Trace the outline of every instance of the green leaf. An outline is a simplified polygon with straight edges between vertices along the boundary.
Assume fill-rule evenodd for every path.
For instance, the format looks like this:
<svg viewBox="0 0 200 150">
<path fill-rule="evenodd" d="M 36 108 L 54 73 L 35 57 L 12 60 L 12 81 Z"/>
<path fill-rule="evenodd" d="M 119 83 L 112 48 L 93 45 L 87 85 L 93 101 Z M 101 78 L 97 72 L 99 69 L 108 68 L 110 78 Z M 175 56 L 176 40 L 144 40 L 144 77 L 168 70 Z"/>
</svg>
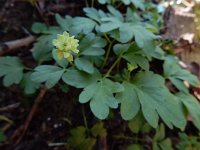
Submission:
<svg viewBox="0 0 200 150">
<path fill-rule="evenodd" d="M 122 22 L 123 23 L 120 19 L 119 21 L 119 18 L 115 17 L 105 17 L 100 20 L 103 22 L 100 26 L 100 31 L 103 32 L 109 32 L 113 30 L 117 29 L 122 26 Z"/>
<path fill-rule="evenodd" d="M 63 30 L 64 31 L 70 31 L 71 28 L 70 27 L 72 26 L 72 22 L 73 20 L 71 16 L 65 16 L 65 18 L 62 17 L 58 14 L 56 14 L 55 17 L 56 20 L 59 25 Z"/>
<path fill-rule="evenodd" d="M 127 150 L 143 150 L 142 146 L 138 144 L 131 144 L 133 145 L 129 145 L 127 148 Z"/>
<path fill-rule="evenodd" d="M 83 9 L 86 14 L 86 16 L 87 16 L 92 19 L 98 22 L 101 22 L 101 18 L 103 17 L 106 17 L 107 16 L 106 13 L 105 13 L 101 10 L 96 10 L 95 8 L 91 8 L 87 7 Z"/>
<path fill-rule="evenodd" d="M 159 143 L 159 145 L 161 149 L 162 150 L 174 150 L 172 146 L 172 143 L 170 138 L 166 138 L 166 139 Z"/>
<path fill-rule="evenodd" d="M 130 45 L 128 44 L 116 44 L 113 46 L 113 50 L 116 55 L 119 55 L 127 51 Z"/>
<path fill-rule="evenodd" d="M 86 72 L 90 74 L 94 73 L 94 68 L 92 62 L 91 62 L 87 59 L 84 57 L 80 57 L 75 59 L 75 64 L 78 69 Z"/>
<path fill-rule="evenodd" d="M 197 77 L 193 75 L 188 71 L 183 69 L 178 65 L 177 60 L 174 60 L 173 57 L 166 57 L 166 59 L 163 66 L 164 70 L 164 74 L 166 78 L 170 79 L 175 86 L 181 91 L 185 92 L 189 92 L 188 91 L 183 83 L 180 82 L 182 81 L 188 81 L 191 85 L 196 86 L 200 85 L 199 84 L 199 81 Z"/>
<path fill-rule="evenodd" d="M 79 96 L 79 100 L 81 103 L 85 103 L 89 101 L 90 101 L 90 107 L 93 113 L 96 117 L 100 119 L 104 119 L 108 116 L 109 112 L 109 107 L 112 108 L 116 108 L 118 107 L 118 103 L 116 99 L 113 94 L 116 93 L 123 91 L 124 89 L 122 85 L 116 82 L 114 82 L 108 79 L 104 79 L 89 85 L 85 88 L 84 89 Z"/>
<path fill-rule="evenodd" d="M 68 60 L 64 58 L 60 59 L 58 58 L 58 54 L 55 49 L 54 51 L 53 49 L 52 54 L 54 59 L 57 63 L 58 65 L 64 68 L 66 68 L 68 65 Z"/>
<path fill-rule="evenodd" d="M 68 140 L 68 144 L 74 148 L 78 149 L 79 150 L 92 150 L 96 142 L 96 139 L 91 137 L 87 137 L 86 130 L 87 129 L 81 126 L 79 127 L 78 127 L 74 129 L 73 128 L 70 132 L 71 135 L 69 139 Z"/>
<path fill-rule="evenodd" d="M 163 78 L 160 76 L 151 72 L 139 72 L 135 77 L 133 83 L 135 87 L 136 92 L 141 105 L 143 114 L 148 123 L 155 128 L 157 127 L 159 117 L 157 116 L 160 116 L 165 123 L 166 123 L 168 127 L 172 128 L 174 126 L 173 125 L 179 128 L 183 129 L 185 126 L 186 122 L 183 114 L 182 109 L 177 98 L 171 94 L 165 86 L 165 82 Z"/>
<path fill-rule="evenodd" d="M 96 24 L 97 23 L 92 20 L 88 18 L 84 17 L 75 17 L 73 20 L 71 29 L 71 33 L 74 35 L 76 35 L 82 32 L 82 33 L 86 34 L 91 33 L 94 28 Z"/>
<path fill-rule="evenodd" d="M 111 0 L 99 0 L 97 1 L 101 4 L 111 3 Z"/>
<path fill-rule="evenodd" d="M 48 61 L 52 59 L 52 53 L 53 47 L 52 40 L 56 38 L 57 34 L 61 34 L 63 31 L 64 30 L 59 27 L 55 26 L 51 26 L 46 29 L 48 30 L 44 30 L 42 35 L 39 37 L 37 39 L 36 43 L 34 43 L 34 46 L 32 52 L 34 59 L 40 64 L 45 61 Z"/>
<path fill-rule="evenodd" d="M 62 76 L 65 70 L 62 68 L 56 66 L 48 65 L 41 65 L 37 67 L 34 70 L 35 72 L 31 74 L 31 79 L 35 82 L 36 82 L 40 83 L 45 82 L 45 85 L 49 88 L 51 88 L 56 85 Z"/>
<path fill-rule="evenodd" d="M 189 94 L 183 93 L 181 93 L 181 92 L 177 94 L 177 96 L 181 101 L 187 109 L 191 116 L 192 116 L 192 120 L 197 128 L 200 129 L 200 104 L 196 98 Z"/>
<path fill-rule="evenodd" d="M 139 49 L 136 48 L 138 47 L 134 44 L 130 46 L 127 53 L 123 54 L 123 56 L 121 56 L 132 64 L 132 65 L 137 66 L 137 65 L 141 67 L 141 68 L 145 70 L 149 70 L 149 62 L 146 57 L 143 56 L 143 52 Z"/>
<path fill-rule="evenodd" d="M 0 142 L 4 142 L 8 139 L 7 138 L 1 129 L 0 130 Z"/>
<path fill-rule="evenodd" d="M 114 7 L 110 5 L 108 5 L 107 8 L 111 15 L 117 18 L 122 21 L 124 20 L 123 16 L 119 10 L 118 10 Z"/>
<path fill-rule="evenodd" d="M 145 122 L 144 118 L 142 118 L 144 117 L 139 114 L 137 115 L 132 119 L 128 122 L 128 126 L 130 130 L 134 133 L 136 133 L 136 134 L 140 132 L 141 129 Z"/>
<path fill-rule="evenodd" d="M 47 26 L 43 23 L 37 22 L 33 24 L 31 29 L 32 29 L 33 32 L 39 34 L 37 33 L 42 33 L 47 30 Z"/>
<path fill-rule="evenodd" d="M 37 37 L 37 41 L 34 45 L 32 53 L 35 60 L 39 62 L 40 63 L 44 62 L 45 61 L 51 60 L 51 52 L 53 48 L 52 41 L 56 36 L 57 35 L 44 35 L 40 36 L 38 39 Z"/>
<path fill-rule="evenodd" d="M 106 40 L 102 39 L 101 37 L 95 36 L 96 35 L 92 33 L 90 34 L 89 34 L 82 39 L 80 43 L 79 49 L 80 51 L 80 55 L 93 56 L 99 56 L 104 54 L 105 52 L 103 48 L 104 47 L 106 46 Z"/>
<path fill-rule="evenodd" d="M 139 8 L 144 11 L 145 9 L 145 4 L 144 0 L 138 0 L 140 1 L 136 0 L 129 0 L 133 5 L 137 8 Z M 128 1 L 128 0 L 124 0 L 124 1 Z"/>
<path fill-rule="evenodd" d="M 32 81 L 30 76 L 31 74 L 31 72 L 27 72 L 29 73 L 24 74 L 23 78 L 21 82 L 21 85 L 24 89 L 25 94 L 31 94 L 35 93 L 38 88 L 39 90 L 40 84 L 36 82 L 34 82 Z"/>
<path fill-rule="evenodd" d="M 92 73 L 94 74 L 89 74 L 72 68 L 70 69 L 68 69 L 66 73 L 63 74 L 62 79 L 63 81 L 69 85 L 73 86 L 77 88 L 83 88 L 95 82 L 100 78 L 100 74 L 97 72 Z"/>
<path fill-rule="evenodd" d="M 153 142 L 153 150 L 173 150 L 171 140 L 168 138 L 165 139 L 165 129 L 163 124 L 161 124 L 156 130 L 156 134 L 154 135 Z"/>
<path fill-rule="evenodd" d="M 119 32 L 120 30 L 120 37 L 119 41 L 124 43 L 130 41 L 134 36 L 135 38 L 135 40 L 138 46 L 142 48 L 143 46 L 144 48 L 144 46 L 147 41 L 152 41 L 150 40 L 156 39 L 156 37 L 153 33 L 149 31 L 144 27 L 141 25 L 139 25 L 135 24 L 137 25 L 130 23 L 125 23 L 120 27 Z"/>
<path fill-rule="evenodd" d="M 120 93 L 116 96 L 119 101 L 121 102 L 121 106 L 120 109 L 121 115 L 124 120 L 129 120 L 136 116 L 136 115 L 138 112 L 140 108 L 140 106 L 138 98 L 133 85 L 127 82 L 125 82 L 122 84 L 124 88 L 124 91 L 121 93 Z"/>
<path fill-rule="evenodd" d="M 107 132 L 103 125 L 104 125 L 103 122 L 99 122 L 101 123 L 97 123 L 91 128 L 91 132 L 93 136 L 97 138 L 98 136 L 101 137 L 105 137 L 107 134 Z"/>
<path fill-rule="evenodd" d="M 0 73 L 0 77 L 3 77 L 4 75 L 3 81 L 3 85 L 7 87 L 12 85 L 13 84 L 19 84 L 22 79 L 23 75 L 23 71 L 24 67 L 21 61 L 18 57 L 12 57 L 6 56 L 8 57 L 0 57 L 0 68 L 1 72 Z"/>
<path fill-rule="evenodd" d="M 154 136 L 153 140 L 156 141 L 162 141 L 165 137 L 165 128 L 163 124 L 161 124 L 156 130 L 156 134 Z"/>
<path fill-rule="evenodd" d="M 188 93 L 189 92 L 188 89 L 183 82 L 183 81 L 177 78 L 172 77 L 168 77 L 168 78 L 177 88 L 178 89 L 183 92 Z"/>
<path fill-rule="evenodd" d="M 122 24 L 124 20 L 123 15 L 116 9 L 112 6 L 109 5 L 107 8 L 108 9 L 110 13 L 105 17 L 102 17 L 101 19 L 102 23 L 100 25 L 100 31 L 103 32 L 109 32 L 115 29 L 118 29 Z"/>
<path fill-rule="evenodd" d="M 127 8 L 126 17 L 126 21 L 128 22 L 132 22 L 134 24 L 141 24 L 141 19 L 139 15 L 136 13 L 138 12 L 136 12 L 132 9 L 129 7 Z"/>
</svg>

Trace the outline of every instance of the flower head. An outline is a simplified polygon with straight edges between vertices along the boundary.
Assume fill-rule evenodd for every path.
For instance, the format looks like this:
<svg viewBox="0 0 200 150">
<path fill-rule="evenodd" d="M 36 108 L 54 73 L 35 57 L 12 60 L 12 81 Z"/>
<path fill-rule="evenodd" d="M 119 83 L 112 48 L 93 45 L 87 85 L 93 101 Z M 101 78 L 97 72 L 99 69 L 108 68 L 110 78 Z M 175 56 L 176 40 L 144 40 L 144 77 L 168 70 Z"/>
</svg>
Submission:
<svg viewBox="0 0 200 150">
<path fill-rule="evenodd" d="M 65 30 L 63 33 L 64 34 L 59 34 L 57 35 L 57 39 L 54 39 L 52 43 L 53 43 L 53 44 L 56 48 L 56 50 L 58 54 L 58 59 L 62 59 L 63 57 L 67 59 L 71 62 L 72 60 L 73 62 L 73 55 L 71 54 L 76 53 L 76 54 L 80 51 L 76 48 L 79 46 L 78 42 L 80 41 L 76 39 L 75 40 L 74 36 L 70 36 Z"/>
</svg>

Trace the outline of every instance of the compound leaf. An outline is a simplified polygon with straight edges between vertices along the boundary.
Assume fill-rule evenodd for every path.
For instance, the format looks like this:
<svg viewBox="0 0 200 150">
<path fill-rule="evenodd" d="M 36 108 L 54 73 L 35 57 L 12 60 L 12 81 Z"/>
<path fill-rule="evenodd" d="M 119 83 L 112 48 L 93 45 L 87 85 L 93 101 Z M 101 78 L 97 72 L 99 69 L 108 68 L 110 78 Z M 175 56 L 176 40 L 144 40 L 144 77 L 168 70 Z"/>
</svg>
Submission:
<svg viewBox="0 0 200 150">
<path fill-rule="evenodd" d="M 185 92 L 189 92 L 188 91 L 184 84 L 183 85 L 183 81 L 188 81 L 191 85 L 196 86 L 200 85 L 199 84 L 199 81 L 197 77 L 193 75 L 188 71 L 183 69 L 179 66 L 177 61 L 172 57 L 166 57 L 166 59 L 163 66 L 164 70 L 165 77 L 171 80 L 174 85 L 181 91 Z"/>
<path fill-rule="evenodd" d="M 65 70 L 62 68 L 56 66 L 48 65 L 41 65 L 39 66 L 34 69 L 36 71 L 31 74 L 31 79 L 35 82 L 36 82 L 40 83 L 45 82 L 45 84 L 48 88 L 52 88 L 57 82 L 58 84 L 58 82 L 62 76 Z"/>
<path fill-rule="evenodd" d="M 36 92 L 36 91 L 40 86 L 41 85 L 37 82 L 32 81 L 30 75 L 31 77 L 31 72 L 27 72 L 29 73 L 24 74 L 23 78 L 21 82 L 21 85 L 24 89 L 25 94 L 32 94 Z"/>
<path fill-rule="evenodd" d="M 124 92 L 117 94 L 117 99 L 121 102 L 121 106 L 120 109 L 121 115 L 124 120 L 129 120 L 136 116 L 136 115 L 138 112 L 140 108 L 139 100 L 135 91 L 134 87 L 131 83 L 125 82 L 122 84 L 124 87 Z"/>
<path fill-rule="evenodd" d="M 23 77 L 23 71 L 24 67 L 21 61 L 18 57 L 12 57 L 6 56 L 8 57 L 1 57 L 0 60 L 0 77 L 3 77 L 4 75 L 3 81 L 3 85 L 7 87 L 12 85 L 13 84 L 19 84 L 21 80 Z"/>
<path fill-rule="evenodd" d="M 82 32 L 85 34 L 91 33 L 94 28 L 96 24 L 97 23 L 92 20 L 88 18 L 84 17 L 75 17 L 73 20 L 72 26 L 71 29 L 71 33 L 75 35 L 76 35 Z"/>
<path fill-rule="evenodd" d="M 114 82 L 108 79 L 104 79 L 97 82 L 87 86 L 81 93 L 79 97 L 79 101 L 82 103 L 84 103 L 90 101 L 90 107 L 93 113 L 96 117 L 100 119 L 104 119 L 108 116 L 109 112 L 109 107 L 112 108 L 117 108 L 118 106 L 118 102 L 114 96 L 113 94 L 116 93 L 123 91 L 124 89 L 122 85 L 116 82 Z"/>
<path fill-rule="evenodd" d="M 135 77 L 133 83 L 135 86 L 135 90 L 136 92 L 141 105 L 143 114 L 145 118 L 150 125 L 154 127 L 157 127 L 158 121 L 158 116 L 160 116 L 165 123 L 172 129 L 173 125 L 179 128 L 183 129 L 185 126 L 186 122 L 183 114 L 182 109 L 177 98 L 171 94 L 165 86 L 164 82 L 165 82 L 163 78 L 160 76 L 151 72 L 139 72 Z"/>
<path fill-rule="evenodd" d="M 81 40 L 79 48 L 80 52 L 81 55 L 92 56 L 99 56 L 104 54 L 105 52 L 103 48 L 105 45 L 106 47 L 106 40 L 105 40 L 100 37 L 96 36 L 92 33 L 90 34 L 89 34 L 86 36 Z"/>
<path fill-rule="evenodd" d="M 83 57 L 80 57 L 75 59 L 75 64 L 78 69 L 86 72 L 91 74 L 94 73 L 94 68 L 92 62 L 91 62 L 87 59 Z"/>
<path fill-rule="evenodd" d="M 95 82 L 100 78 L 100 74 L 97 72 L 92 73 L 94 74 L 89 74 L 82 71 L 76 70 L 78 69 L 70 68 L 72 69 L 68 69 L 66 73 L 63 74 L 62 79 L 63 81 L 69 85 L 73 86 L 77 88 L 84 88 L 89 85 Z"/>
<path fill-rule="evenodd" d="M 195 125 L 199 130 L 200 128 L 200 104 L 196 98 L 191 95 L 184 93 L 179 92 L 177 95 L 177 96 L 181 101 L 184 105 L 192 117 L 193 119 L 193 121 Z"/>
</svg>

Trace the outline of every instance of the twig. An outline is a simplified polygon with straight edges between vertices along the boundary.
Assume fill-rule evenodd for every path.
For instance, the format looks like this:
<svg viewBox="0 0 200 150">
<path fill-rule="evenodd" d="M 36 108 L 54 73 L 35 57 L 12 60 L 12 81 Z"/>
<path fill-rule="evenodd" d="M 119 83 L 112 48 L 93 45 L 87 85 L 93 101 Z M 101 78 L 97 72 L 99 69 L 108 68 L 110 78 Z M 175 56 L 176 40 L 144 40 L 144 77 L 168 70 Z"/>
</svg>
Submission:
<svg viewBox="0 0 200 150">
<path fill-rule="evenodd" d="M 107 136 L 103 136 L 105 137 L 101 137 L 99 140 L 99 149 L 104 150 L 108 150 L 107 140 Z"/>
<path fill-rule="evenodd" d="M 35 41 L 35 37 L 33 36 L 28 36 L 28 37 L 12 41 L 10 41 L 0 44 L 0 56 L 4 55 L 14 50 L 24 46 L 28 46 L 29 45 Z"/>
<path fill-rule="evenodd" d="M 20 103 L 17 103 L 13 104 L 3 107 L 0 108 L 0 112 L 6 112 L 14 109 L 18 107 L 19 107 Z"/>
<path fill-rule="evenodd" d="M 10 137 L 9 143 L 13 143 L 13 141 L 16 146 L 21 140 L 22 140 L 26 133 L 26 131 L 27 131 L 30 124 L 34 116 L 38 109 L 38 108 L 42 101 L 44 96 L 45 96 L 46 92 L 47 92 L 47 88 L 46 87 L 42 87 L 39 94 L 35 100 L 35 101 L 29 114 L 24 124 L 24 125 L 21 126 L 16 130 L 15 131 L 11 138 Z"/>
<path fill-rule="evenodd" d="M 4 133 L 13 125 L 9 123 L 5 125 L 2 129 L 2 130 Z"/>
<path fill-rule="evenodd" d="M 48 146 L 51 147 L 62 147 L 66 145 L 66 143 L 49 143 Z"/>
</svg>

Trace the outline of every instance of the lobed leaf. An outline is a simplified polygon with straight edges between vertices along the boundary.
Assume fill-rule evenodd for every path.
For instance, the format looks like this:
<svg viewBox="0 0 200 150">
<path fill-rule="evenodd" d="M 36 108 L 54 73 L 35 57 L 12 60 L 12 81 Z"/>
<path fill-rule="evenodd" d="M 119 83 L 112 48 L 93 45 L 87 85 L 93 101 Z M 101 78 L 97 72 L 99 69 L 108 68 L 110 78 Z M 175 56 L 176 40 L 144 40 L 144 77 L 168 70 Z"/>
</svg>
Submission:
<svg viewBox="0 0 200 150">
<path fill-rule="evenodd" d="M 100 78 L 100 74 L 97 72 L 92 73 L 94 74 L 89 74 L 82 71 L 76 70 L 78 69 L 71 68 L 69 69 L 63 74 L 62 79 L 66 84 L 73 86 L 77 88 L 84 88 L 89 85 L 95 82 Z"/>
<path fill-rule="evenodd" d="M 0 57 L 0 77 L 3 77 L 3 85 L 7 87 L 12 85 L 13 84 L 19 84 L 23 77 L 23 73 L 24 67 L 21 61 L 18 57 L 12 57 L 8 56 L 6 57 Z"/>
<path fill-rule="evenodd" d="M 116 99 L 113 94 L 116 93 L 123 91 L 124 89 L 122 85 L 116 82 L 114 82 L 108 79 L 103 79 L 99 81 L 91 84 L 86 87 L 81 93 L 79 97 L 79 101 L 82 103 L 86 103 L 86 102 L 90 101 L 90 106 L 91 110 L 96 117 L 100 119 L 104 119 L 108 116 L 109 112 L 109 108 L 116 108 L 118 107 L 118 103 Z"/>
<path fill-rule="evenodd" d="M 51 88 L 56 85 L 62 76 L 65 70 L 62 68 L 56 66 L 48 65 L 41 65 L 39 66 L 34 69 L 36 71 L 31 74 L 31 79 L 35 82 L 36 82 L 40 83 L 45 82 L 45 85 L 49 88 Z"/>
<path fill-rule="evenodd" d="M 200 104 L 197 99 L 193 96 L 188 94 L 179 92 L 177 95 L 177 96 L 184 105 L 192 117 L 192 120 L 197 128 L 200 129 Z"/>
</svg>

